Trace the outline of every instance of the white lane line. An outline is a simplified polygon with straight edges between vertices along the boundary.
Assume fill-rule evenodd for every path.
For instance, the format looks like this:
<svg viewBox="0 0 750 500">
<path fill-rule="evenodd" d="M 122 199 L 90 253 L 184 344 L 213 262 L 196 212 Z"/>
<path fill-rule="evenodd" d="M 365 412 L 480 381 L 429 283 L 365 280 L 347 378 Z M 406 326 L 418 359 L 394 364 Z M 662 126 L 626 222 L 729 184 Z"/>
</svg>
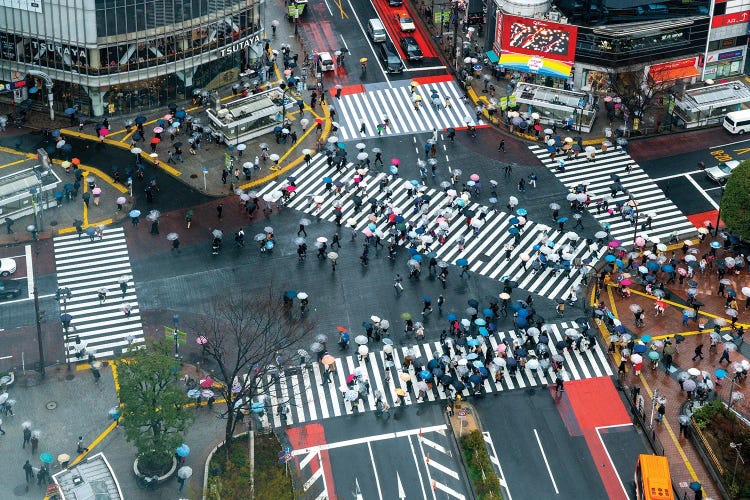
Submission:
<svg viewBox="0 0 750 500">
<path fill-rule="evenodd" d="M 556 494 L 560 494 L 558 489 L 549 464 L 541 443 L 540 438 L 536 429 L 534 429 L 534 433 L 541 453 L 543 457 L 546 467 L 556 493 Z"/>
<path fill-rule="evenodd" d="M 374 473 L 378 494 L 378 498 L 382 500 L 383 497 L 376 465 L 374 459 L 372 448 L 370 442 L 367 443 L 368 449 Z"/>
<path fill-rule="evenodd" d="M 714 208 L 718 210 L 719 206 L 703 189 L 692 177 L 688 176 L 687 175 L 687 179 L 699 192 Z"/>
<path fill-rule="evenodd" d="M 368 443 L 371 442 L 393 439 L 401 437 L 407 437 L 421 433 L 426 433 L 435 432 L 447 429 L 445 424 L 427 427 L 419 429 L 412 429 L 403 431 L 374 435 L 331 443 L 327 443 L 320 445 L 294 450 L 290 453 L 294 456 L 306 454 L 312 451 L 321 451 Z"/>
<path fill-rule="evenodd" d="M 483 434 L 485 442 L 489 445 L 492 451 L 491 459 L 497 467 L 498 471 L 498 475 L 501 486 L 505 489 L 506 493 L 505 498 L 512 500 L 512 497 L 505 478 L 503 470 L 492 439 L 490 433 L 485 431 Z"/>
<path fill-rule="evenodd" d="M 316 482 L 318 478 L 322 476 L 324 471 L 323 470 L 321 466 L 303 485 L 303 490 L 306 491 Z"/>
<path fill-rule="evenodd" d="M 625 495 L 625 498 L 629 498 L 628 492 L 624 485 L 619 473 L 613 462 L 610 454 L 604 442 L 601 434 L 599 429 L 605 429 L 621 427 L 632 427 L 632 424 L 628 423 L 626 424 L 622 424 L 607 426 L 601 426 L 595 428 L 598 437 L 610 463 L 616 475 Z"/>
<path fill-rule="evenodd" d="M 419 479 L 419 483 L 422 491 L 422 499 L 427 497 L 425 489 L 422 475 L 421 470 L 419 464 L 419 460 L 417 456 L 416 451 L 413 445 L 411 437 L 407 437 L 412 453 L 414 460 Z"/>
<path fill-rule="evenodd" d="M 464 500 L 466 497 L 462 494 L 443 484 L 439 482 L 435 481 L 435 486 L 436 488 L 445 492 L 453 497 L 458 499 L 460 500 Z"/>
<path fill-rule="evenodd" d="M 459 479 L 459 474 L 455 471 L 439 463 L 431 458 L 426 458 L 426 461 L 429 466 L 433 467 L 447 475 L 451 476 L 455 479 Z"/>
<path fill-rule="evenodd" d="M 431 447 L 432 448 L 437 450 L 444 454 L 451 455 L 450 451 L 448 450 L 443 446 L 422 436 L 420 439 L 421 439 L 423 443 Z"/>
<path fill-rule="evenodd" d="M 25 245 L 25 257 L 26 263 L 27 281 L 29 298 L 33 295 L 35 286 L 34 277 L 33 267 L 32 252 L 31 245 Z"/>
<path fill-rule="evenodd" d="M 724 148 L 724 147 L 748 142 L 747 139 L 743 139 L 745 140 L 742 140 L 725 144 L 721 145 L 713 146 L 708 149 L 713 149 Z"/>
</svg>

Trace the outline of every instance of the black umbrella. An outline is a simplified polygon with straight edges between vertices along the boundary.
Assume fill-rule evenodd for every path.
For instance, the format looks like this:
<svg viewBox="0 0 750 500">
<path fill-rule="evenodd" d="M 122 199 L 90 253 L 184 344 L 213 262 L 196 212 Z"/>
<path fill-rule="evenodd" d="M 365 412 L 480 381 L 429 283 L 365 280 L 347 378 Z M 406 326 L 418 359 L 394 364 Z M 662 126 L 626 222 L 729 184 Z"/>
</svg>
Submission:
<svg viewBox="0 0 750 500">
<path fill-rule="evenodd" d="M 559 349 L 563 349 L 567 348 L 567 346 L 566 342 L 561 340 L 561 341 L 556 342 L 555 346 Z"/>
<path fill-rule="evenodd" d="M 469 299 L 468 302 L 467 302 L 470 307 L 477 308 L 479 307 L 479 302 L 475 299 Z"/>
<path fill-rule="evenodd" d="M 459 380 L 455 380 L 455 379 L 451 381 L 451 385 L 453 386 L 456 391 L 460 392 L 464 390 L 466 386 Z"/>
<path fill-rule="evenodd" d="M 345 47 L 341 47 L 339 50 L 342 54 L 344 53 L 348 53 L 349 51 L 349 49 Z"/>
<path fill-rule="evenodd" d="M 620 179 L 619 175 L 615 174 L 610 174 L 610 177 L 615 183 L 619 183 L 621 179 Z"/>
<path fill-rule="evenodd" d="M 510 288 L 514 288 L 518 286 L 518 284 L 516 281 L 512 280 L 506 280 L 504 283 L 504 285 L 510 287 Z"/>
<path fill-rule="evenodd" d="M 355 195 L 353 196 L 352 197 L 352 201 L 357 205 L 361 205 L 362 201 L 362 200 L 359 196 Z"/>
<path fill-rule="evenodd" d="M 475 211 L 465 208 L 463 211 L 463 215 L 467 217 L 474 217 L 475 213 Z"/>
<path fill-rule="evenodd" d="M 438 362 L 436 359 L 432 359 L 428 362 L 427 367 L 428 369 L 432 370 L 438 367 Z"/>
<path fill-rule="evenodd" d="M 455 379 L 451 376 L 446 374 L 444 375 L 442 375 L 439 379 L 440 383 L 447 385 L 452 383 L 454 380 Z"/>
<path fill-rule="evenodd" d="M 515 358 L 509 357 L 506 362 L 508 367 L 514 367 L 518 365 L 518 361 Z"/>
<path fill-rule="evenodd" d="M 545 335 L 540 335 L 538 342 L 540 344 L 548 344 L 549 340 L 549 338 Z"/>
<path fill-rule="evenodd" d="M 183 142 L 179 141 L 177 143 L 176 141 L 173 145 L 174 148 L 178 148 L 182 146 L 183 144 Z"/>
</svg>

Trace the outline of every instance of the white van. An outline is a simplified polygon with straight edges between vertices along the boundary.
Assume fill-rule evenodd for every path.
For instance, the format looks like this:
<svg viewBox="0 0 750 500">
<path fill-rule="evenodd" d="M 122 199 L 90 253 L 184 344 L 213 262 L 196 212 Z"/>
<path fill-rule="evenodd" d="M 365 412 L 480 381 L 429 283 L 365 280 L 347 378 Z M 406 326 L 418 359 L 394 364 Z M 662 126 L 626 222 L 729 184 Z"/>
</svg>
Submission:
<svg viewBox="0 0 750 500">
<path fill-rule="evenodd" d="M 385 28 L 382 22 L 379 18 L 374 18 L 368 20 L 368 33 L 373 42 L 385 42 L 387 37 Z"/>
<path fill-rule="evenodd" d="M 742 135 L 747 132 L 750 132 L 750 109 L 737 111 L 728 113 L 723 122 L 723 127 L 733 134 L 738 134 Z"/>
</svg>

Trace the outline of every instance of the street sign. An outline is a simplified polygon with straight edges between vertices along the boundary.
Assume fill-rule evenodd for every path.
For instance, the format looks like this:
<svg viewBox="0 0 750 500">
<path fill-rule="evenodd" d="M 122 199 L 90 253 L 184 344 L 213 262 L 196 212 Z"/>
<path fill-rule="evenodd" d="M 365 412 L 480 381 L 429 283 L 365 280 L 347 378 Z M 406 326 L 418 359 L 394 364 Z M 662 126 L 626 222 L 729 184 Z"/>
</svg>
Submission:
<svg viewBox="0 0 750 500">
<path fill-rule="evenodd" d="M 467 411 L 465 410 L 459 410 L 458 415 L 460 417 L 465 417 L 467 415 Z"/>
<path fill-rule="evenodd" d="M 284 464 L 292 460 L 292 455 L 287 453 L 279 456 L 279 462 L 280 464 Z"/>
<path fill-rule="evenodd" d="M 176 330 L 173 328 L 165 326 L 165 338 L 171 339 L 175 339 L 176 335 L 176 340 L 179 345 L 186 345 L 187 334 L 184 331 Z"/>
</svg>

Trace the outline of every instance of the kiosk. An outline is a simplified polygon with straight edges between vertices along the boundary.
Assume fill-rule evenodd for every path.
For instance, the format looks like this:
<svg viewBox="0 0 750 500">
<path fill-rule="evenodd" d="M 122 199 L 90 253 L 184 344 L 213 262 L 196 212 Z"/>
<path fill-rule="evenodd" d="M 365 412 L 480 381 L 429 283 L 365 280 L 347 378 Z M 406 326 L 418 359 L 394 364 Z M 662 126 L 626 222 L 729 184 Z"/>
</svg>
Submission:
<svg viewBox="0 0 750 500">
<path fill-rule="evenodd" d="M 685 128 L 691 128 L 716 124 L 720 124 L 727 113 L 743 109 L 743 105 L 750 104 L 750 89 L 740 80 L 701 87 L 685 91 L 681 97 L 675 99 L 672 114 L 676 125 Z"/>
<path fill-rule="evenodd" d="M 280 125 L 282 113 L 282 101 L 287 108 L 294 105 L 288 94 L 285 97 L 283 89 L 274 88 L 227 103 L 207 110 L 207 114 L 210 121 L 209 126 L 214 136 L 228 145 L 235 145 L 265 134 L 274 130 L 276 126 Z"/>
<path fill-rule="evenodd" d="M 534 112 L 540 115 L 539 123 L 547 125 L 557 124 L 564 126 L 569 125 L 571 129 L 587 133 L 591 131 L 596 117 L 596 112 L 593 108 L 587 94 L 583 92 L 572 91 L 520 82 L 514 92 L 516 104 L 525 104 L 529 113 Z"/>
</svg>

